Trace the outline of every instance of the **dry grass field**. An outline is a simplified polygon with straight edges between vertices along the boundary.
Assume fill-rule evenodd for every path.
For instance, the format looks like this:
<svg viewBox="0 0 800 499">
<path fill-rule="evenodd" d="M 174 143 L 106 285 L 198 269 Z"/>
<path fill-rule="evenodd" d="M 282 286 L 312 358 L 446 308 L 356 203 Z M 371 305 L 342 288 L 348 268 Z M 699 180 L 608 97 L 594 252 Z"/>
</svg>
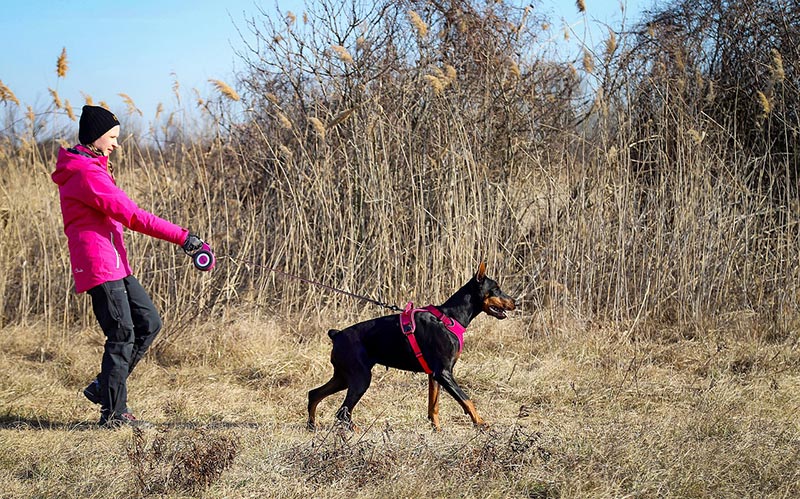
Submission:
<svg viewBox="0 0 800 499">
<path fill-rule="evenodd" d="M 303 15 L 259 13 L 241 30 L 255 40 L 242 55 L 248 69 L 235 87 L 214 79 L 219 95 L 192 100 L 197 110 L 160 113 L 145 127 L 132 110 L 117 110 L 123 121 L 122 149 L 112 156 L 117 182 L 140 206 L 203 235 L 219 256 L 213 273 L 198 273 L 181 250 L 137 233 L 125 234 L 133 270 L 163 314 L 165 328 L 129 381 L 131 408 L 155 427 L 141 431 L 97 429 L 98 411 L 79 392 L 97 373 L 104 341 L 86 296 L 74 294 L 56 187 L 49 178 L 59 146 L 76 142 L 75 111 L 54 92 L 50 108 L 33 111 L 0 81 L 0 350 L 0 498 L 205 497 L 734 498 L 800 498 L 800 132 L 798 76 L 800 9 L 790 2 L 677 0 L 647 14 L 640 24 L 609 29 L 607 39 L 564 60 L 552 41 L 565 36 L 534 9 L 503 2 L 352 2 L 352 9 L 338 10 L 339 2 L 316 0 Z M 491 426 L 477 430 L 452 399 L 442 395 L 442 432 L 433 432 L 426 419 L 427 380 L 425 376 L 375 367 L 372 386 L 355 410 L 356 433 L 333 424 L 343 394 L 326 399 L 319 408 L 319 431 L 305 430 L 307 391 L 329 379 L 329 329 L 386 313 L 378 307 L 288 276 L 282 272 L 394 305 L 440 303 L 469 278 L 481 259 L 519 307 L 505 322 L 482 315 L 470 325 L 455 376 Z M 68 78 L 65 49 L 57 61 L 58 78 Z"/>
<path fill-rule="evenodd" d="M 373 384 L 354 414 L 361 431 L 350 433 L 334 426 L 333 414 L 342 396 L 331 397 L 320 406 L 321 429 L 314 434 L 305 429 L 306 392 L 329 376 L 327 327 L 342 325 L 334 316 L 298 329 L 287 317 L 243 316 L 201 327 L 187 340 L 165 352 L 166 357 L 185 359 L 177 364 L 150 357 L 130 379 L 131 402 L 138 415 L 156 424 L 154 429 L 109 431 L 93 427 L 98 411 L 78 393 L 94 373 L 103 338 L 93 329 L 76 330 L 58 341 L 43 343 L 41 324 L 4 329 L 0 345 L 0 497 L 312 497 L 795 497 L 800 493 L 800 424 L 800 347 L 796 340 L 770 344 L 753 337 L 749 316 L 735 316 L 702 330 L 657 330 L 645 339 L 633 341 L 626 332 L 581 322 L 553 324 L 545 315 L 524 313 L 501 323 L 482 315 L 467 331 L 465 352 L 455 373 L 491 427 L 478 431 L 450 397 L 442 401 L 442 432 L 432 432 L 425 417 L 426 376 L 375 367 Z"/>
</svg>

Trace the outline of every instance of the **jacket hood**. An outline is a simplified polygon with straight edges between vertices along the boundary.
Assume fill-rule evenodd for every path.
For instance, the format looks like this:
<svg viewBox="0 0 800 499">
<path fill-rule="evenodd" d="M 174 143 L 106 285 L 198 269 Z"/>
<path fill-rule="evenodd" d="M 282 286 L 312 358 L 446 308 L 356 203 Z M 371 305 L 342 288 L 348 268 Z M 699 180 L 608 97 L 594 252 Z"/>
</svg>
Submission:
<svg viewBox="0 0 800 499">
<path fill-rule="evenodd" d="M 96 156 L 83 146 L 78 145 L 74 147 L 66 149 L 62 147 L 59 150 L 55 169 L 51 176 L 52 179 L 57 185 L 62 186 L 69 180 L 76 171 L 83 170 L 88 168 L 97 167 L 106 170 L 108 158 L 104 156 Z"/>
</svg>

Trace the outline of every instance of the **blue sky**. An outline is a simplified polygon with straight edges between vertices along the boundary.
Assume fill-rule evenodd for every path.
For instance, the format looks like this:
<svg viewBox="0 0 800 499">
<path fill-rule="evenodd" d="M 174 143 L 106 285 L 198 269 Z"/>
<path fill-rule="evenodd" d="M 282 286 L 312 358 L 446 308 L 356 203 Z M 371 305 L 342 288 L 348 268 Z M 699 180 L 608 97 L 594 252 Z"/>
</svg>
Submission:
<svg viewBox="0 0 800 499">
<path fill-rule="evenodd" d="M 81 92 L 91 96 L 95 102 L 105 101 L 117 112 L 125 112 L 126 107 L 117 93 L 126 93 L 144 113 L 144 120 L 151 120 L 160 101 L 171 111 L 177 107 L 172 91 L 174 72 L 180 84 L 185 106 L 192 106 L 191 89 L 196 88 L 203 97 L 213 95 L 214 89 L 207 79 L 219 79 L 235 86 L 235 72 L 244 68 L 234 51 L 243 45 L 235 26 L 245 31 L 245 16 L 258 16 L 257 5 L 262 5 L 265 11 L 274 13 L 276 4 L 282 12 L 290 10 L 298 14 L 303 11 L 303 0 L 146 0 L 102 2 L 94 0 L 4 0 L 0 26 L 0 39 L 3 49 L 0 59 L 0 80 L 13 91 L 23 106 L 31 106 L 36 112 L 47 108 L 51 100 L 48 88 L 56 90 L 62 100 L 68 99 L 78 115 L 84 98 Z M 552 16 L 553 24 L 560 24 L 562 19 L 581 33 L 586 20 L 597 29 L 597 21 L 617 25 L 622 17 L 619 0 L 586 0 L 587 16 L 579 15 L 573 1 L 544 0 L 536 6 Z M 627 19 L 635 18 L 643 7 L 650 7 L 653 0 L 624 0 Z M 69 69 L 65 79 L 56 78 L 56 62 L 62 49 L 66 47 Z"/>
</svg>

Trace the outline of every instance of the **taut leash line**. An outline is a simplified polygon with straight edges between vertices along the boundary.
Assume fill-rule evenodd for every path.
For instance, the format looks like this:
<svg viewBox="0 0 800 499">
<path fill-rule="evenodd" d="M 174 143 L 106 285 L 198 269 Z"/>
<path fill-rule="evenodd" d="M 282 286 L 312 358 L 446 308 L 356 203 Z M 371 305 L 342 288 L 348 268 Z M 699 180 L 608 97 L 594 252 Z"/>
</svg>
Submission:
<svg viewBox="0 0 800 499">
<path fill-rule="evenodd" d="M 226 255 L 218 258 L 226 258 L 237 264 L 242 264 L 264 269 L 287 277 L 299 280 L 306 283 L 320 287 L 354 298 L 364 301 L 398 312 L 402 312 L 402 309 L 394 305 L 379 301 L 371 298 L 346 291 L 293 274 L 286 272 L 282 270 L 253 262 Z"/>
</svg>

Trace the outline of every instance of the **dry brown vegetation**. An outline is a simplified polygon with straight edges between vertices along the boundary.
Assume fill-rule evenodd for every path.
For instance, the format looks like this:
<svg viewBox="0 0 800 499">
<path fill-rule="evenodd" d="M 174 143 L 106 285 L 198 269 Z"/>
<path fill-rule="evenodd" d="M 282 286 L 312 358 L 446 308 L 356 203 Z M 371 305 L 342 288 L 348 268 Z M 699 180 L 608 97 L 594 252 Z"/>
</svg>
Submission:
<svg viewBox="0 0 800 499">
<path fill-rule="evenodd" d="M 181 251 L 135 233 L 126 237 L 136 273 L 163 312 L 166 329 L 131 379 L 132 408 L 157 427 L 143 432 L 97 430 L 96 409 L 77 394 L 97 370 L 103 341 L 86 296 L 74 296 L 55 186 L 48 180 L 58 143 L 73 142 L 78 131 L 55 88 L 53 108 L 37 115 L 0 82 L 0 102 L 9 116 L 0 145 L 0 497 L 376 497 L 794 497 L 800 495 L 800 340 L 797 314 L 799 231 L 797 77 L 799 9 L 788 2 L 682 0 L 645 15 L 641 25 L 616 27 L 598 47 L 582 46 L 573 61 L 559 59 L 548 18 L 501 2 L 321 2 L 299 15 L 261 12 L 243 25 L 249 70 L 236 89 L 213 79 L 220 96 L 195 99 L 206 125 L 191 135 L 180 112 L 157 117 L 150 128 L 150 141 L 127 135 L 114 165 L 119 184 L 144 208 L 196 230 L 213 244 L 220 261 L 212 274 L 197 273 Z M 372 387 L 354 414 L 363 431 L 349 434 L 334 425 L 335 396 L 320 406 L 321 432 L 304 430 L 306 393 L 329 375 L 327 329 L 384 312 L 369 305 L 267 270 L 267 266 L 394 304 L 440 302 L 468 278 L 479 258 L 488 260 L 490 273 L 518 300 L 520 312 L 502 323 L 483 316 L 470 327 L 456 375 L 492 427 L 477 432 L 450 398 L 442 401 L 443 432 L 432 434 L 425 420 L 425 378 L 376 368 Z M 66 51 L 61 51 L 57 75 L 69 78 Z M 590 16 L 591 1 L 575 6 Z"/>
</svg>

